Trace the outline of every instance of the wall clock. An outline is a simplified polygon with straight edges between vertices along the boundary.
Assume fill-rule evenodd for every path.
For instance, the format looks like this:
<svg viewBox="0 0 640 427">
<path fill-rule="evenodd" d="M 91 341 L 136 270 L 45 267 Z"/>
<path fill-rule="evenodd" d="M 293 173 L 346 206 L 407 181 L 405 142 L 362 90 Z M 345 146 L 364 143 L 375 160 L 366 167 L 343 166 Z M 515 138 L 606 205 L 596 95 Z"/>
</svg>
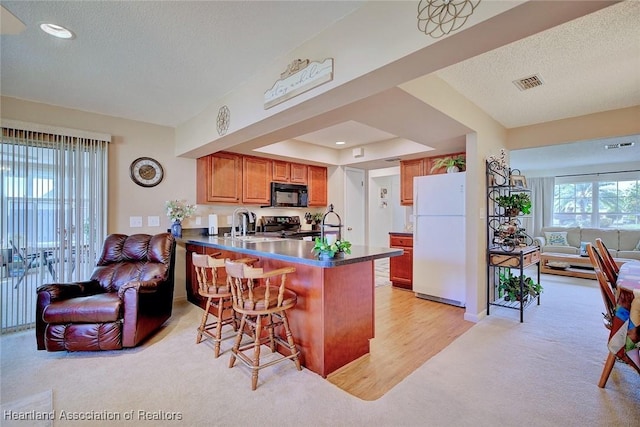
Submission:
<svg viewBox="0 0 640 427">
<path fill-rule="evenodd" d="M 152 187 L 157 185 L 162 181 L 164 173 L 162 166 L 157 160 L 149 157 L 140 157 L 132 162 L 130 168 L 130 175 L 132 180 L 137 184 L 144 187 Z"/>
</svg>

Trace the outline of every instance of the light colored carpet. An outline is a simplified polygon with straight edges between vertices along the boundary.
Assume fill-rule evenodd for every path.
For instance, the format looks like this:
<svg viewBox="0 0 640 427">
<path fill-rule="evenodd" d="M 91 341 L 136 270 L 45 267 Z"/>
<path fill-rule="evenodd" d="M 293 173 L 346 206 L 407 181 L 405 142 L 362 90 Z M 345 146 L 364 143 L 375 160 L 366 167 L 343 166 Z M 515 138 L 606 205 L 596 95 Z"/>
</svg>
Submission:
<svg viewBox="0 0 640 427">
<path fill-rule="evenodd" d="M 241 365 L 228 370 L 228 350 L 215 360 L 210 343 L 195 344 L 195 330 L 201 310 L 189 304 L 178 305 L 172 318 L 160 332 L 141 347 L 124 351 L 96 353 L 49 353 L 36 351 L 33 331 L 0 337 L 2 386 L 0 402 L 9 402 L 48 389 L 53 389 L 53 407 L 58 418 L 61 411 L 89 414 L 107 411 L 122 418 L 130 414 L 133 418 L 129 425 L 175 426 L 177 417 L 184 425 L 195 426 L 491 426 L 635 426 L 640 418 L 640 376 L 627 366 L 616 364 L 606 389 L 597 388 L 597 384 L 606 354 L 607 332 L 601 322 L 602 300 L 593 281 L 569 283 L 545 277 L 542 305 L 529 307 L 525 313 L 525 323 L 519 323 L 517 311 L 498 308 L 377 401 L 364 401 L 352 396 L 307 370 L 296 371 L 293 363 L 282 363 L 262 371 L 257 391 L 250 391 L 250 372 Z M 107 425 L 107 422 L 58 420 L 56 426 Z M 223 349 L 228 349 L 231 342 L 224 342 Z"/>
<path fill-rule="evenodd" d="M 51 427 L 55 418 L 55 414 L 52 403 L 52 390 L 47 390 L 42 392 L 27 396 L 23 398 L 1 405 L 0 410 L 0 424 L 4 427 L 22 427 L 26 426 L 37 427 Z"/>
</svg>

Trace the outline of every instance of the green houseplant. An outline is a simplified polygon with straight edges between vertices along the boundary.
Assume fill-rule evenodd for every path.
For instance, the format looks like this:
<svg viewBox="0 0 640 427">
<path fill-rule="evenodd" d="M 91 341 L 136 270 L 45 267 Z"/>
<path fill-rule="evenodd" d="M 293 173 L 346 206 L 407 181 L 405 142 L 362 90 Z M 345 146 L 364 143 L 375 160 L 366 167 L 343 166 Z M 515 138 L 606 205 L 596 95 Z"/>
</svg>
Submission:
<svg viewBox="0 0 640 427">
<path fill-rule="evenodd" d="M 434 163 L 431 169 L 432 174 L 436 170 L 442 168 L 446 168 L 447 173 L 456 172 L 464 169 L 466 164 L 466 160 L 464 156 L 458 155 L 459 156 L 438 158 Z"/>
<path fill-rule="evenodd" d="M 321 238 L 317 237 L 315 240 L 315 244 L 311 251 L 313 252 L 321 257 L 332 258 L 338 253 L 342 253 L 351 254 L 351 244 L 349 241 L 343 240 L 342 241 L 338 240 L 330 244 L 327 242 L 326 238 Z"/>
<path fill-rule="evenodd" d="M 505 209 L 506 215 L 511 216 L 516 216 L 520 213 L 527 215 L 531 213 L 531 208 L 532 206 L 530 197 L 528 193 L 515 193 L 508 195 L 502 195 L 497 198 L 496 201 L 499 206 Z"/>
<path fill-rule="evenodd" d="M 539 296 L 543 289 L 539 283 L 535 283 L 531 277 L 525 276 L 523 278 L 523 296 L 520 292 L 520 276 L 516 276 L 512 274 L 510 269 L 506 269 L 499 273 L 499 296 L 503 296 L 505 301 L 526 301 L 530 295 L 533 299 Z"/>
</svg>

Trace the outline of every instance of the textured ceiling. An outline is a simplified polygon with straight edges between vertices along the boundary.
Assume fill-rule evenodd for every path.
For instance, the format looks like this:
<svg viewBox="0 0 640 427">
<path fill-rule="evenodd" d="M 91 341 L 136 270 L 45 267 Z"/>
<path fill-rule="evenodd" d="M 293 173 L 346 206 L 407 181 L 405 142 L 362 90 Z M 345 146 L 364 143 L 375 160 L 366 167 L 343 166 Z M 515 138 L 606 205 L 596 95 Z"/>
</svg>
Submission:
<svg viewBox="0 0 640 427">
<path fill-rule="evenodd" d="M 629 1 L 620 3 L 546 31 L 452 66 L 437 72 L 440 77 L 507 128 L 511 128 L 604 111 L 640 105 L 640 1 Z M 544 85 L 522 92 L 511 82 L 538 73 L 544 81 Z"/>
<path fill-rule="evenodd" d="M 2 35 L 1 79 L 3 95 L 174 127 L 193 117 L 218 98 L 240 85 L 268 63 L 292 50 L 302 42 L 312 37 L 361 5 L 360 1 L 134 1 L 3 1 L 2 5 L 26 25 L 26 30 L 17 35 Z M 38 27 L 44 21 L 66 26 L 77 35 L 74 40 L 58 40 L 44 34 Z"/>
<path fill-rule="evenodd" d="M 365 2 L 323 1 L 130 1 L 126 2 L 54 1 L 2 1 L 2 5 L 26 24 L 26 29 L 18 35 L 1 35 L 1 95 L 174 127 L 193 117 L 221 96 L 236 88 L 265 66 L 360 7 Z M 576 116 L 640 104 L 640 1 L 626 1 L 455 65 L 437 72 L 441 78 L 507 128 Z M 386 112 L 373 102 L 380 94 L 358 103 L 358 112 L 328 124 L 320 131 L 300 130 L 300 140 L 335 147 L 335 140 L 345 139 L 345 132 L 357 136 L 360 144 L 389 139 L 402 129 L 402 135 L 423 134 L 425 125 L 436 135 L 439 122 L 444 136 L 455 130 L 464 135 L 464 128 L 439 118 L 433 124 L 409 122 L 416 112 L 415 100 L 389 92 L 393 111 Z M 40 22 L 53 22 L 68 26 L 78 37 L 70 41 L 52 39 L 37 28 Z M 521 93 L 511 82 L 538 72 L 546 82 L 543 86 Z"/>
</svg>

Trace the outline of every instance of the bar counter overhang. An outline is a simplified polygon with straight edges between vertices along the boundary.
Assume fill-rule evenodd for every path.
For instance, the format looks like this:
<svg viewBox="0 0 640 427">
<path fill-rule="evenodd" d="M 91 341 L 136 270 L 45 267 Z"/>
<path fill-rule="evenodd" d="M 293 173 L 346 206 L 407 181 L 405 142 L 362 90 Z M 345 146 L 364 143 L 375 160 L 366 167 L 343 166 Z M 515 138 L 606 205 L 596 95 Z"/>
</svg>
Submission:
<svg viewBox="0 0 640 427">
<path fill-rule="evenodd" d="M 191 253 L 209 253 L 222 252 L 221 257 L 233 259 L 250 256 L 260 259 L 254 266 L 263 267 L 265 271 L 287 266 L 295 266 L 296 272 L 288 275 L 286 287 L 298 294 L 296 306 L 288 312 L 292 332 L 302 356 L 302 364 L 308 369 L 324 377 L 369 352 L 369 342 L 375 335 L 374 291 L 375 285 L 374 260 L 402 255 L 402 249 L 383 248 L 353 245 L 351 254 L 327 260 L 320 260 L 312 252 L 313 242 L 288 239 L 275 239 L 271 241 L 242 241 L 235 239 L 217 237 L 195 236 L 181 239 L 186 247 L 186 269 L 187 299 L 193 303 L 204 308 L 204 303 L 197 294 L 197 286 L 191 261 Z"/>
</svg>

